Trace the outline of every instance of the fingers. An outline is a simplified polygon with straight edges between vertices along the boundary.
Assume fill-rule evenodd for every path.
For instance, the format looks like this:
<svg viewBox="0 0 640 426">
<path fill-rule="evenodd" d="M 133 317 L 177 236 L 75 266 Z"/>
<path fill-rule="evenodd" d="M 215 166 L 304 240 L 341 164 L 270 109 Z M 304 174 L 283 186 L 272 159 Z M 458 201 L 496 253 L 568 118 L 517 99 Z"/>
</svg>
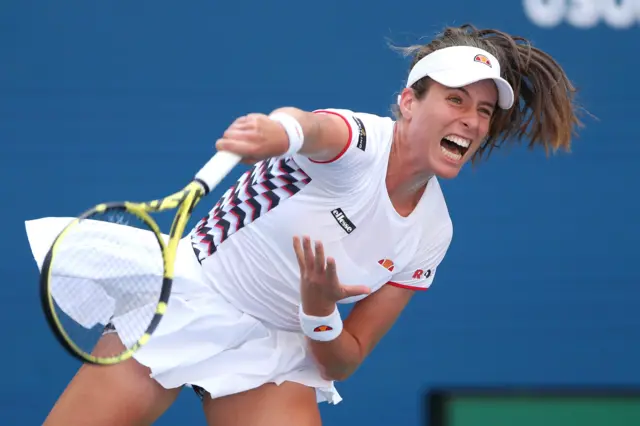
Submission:
<svg viewBox="0 0 640 426">
<path fill-rule="evenodd" d="M 258 156 L 259 146 L 257 142 L 260 133 L 258 119 L 258 114 L 250 114 L 238 118 L 231 124 L 223 134 L 221 138 L 217 140 L 215 145 L 217 150 L 222 151 L 229 151 L 244 157 L 254 157 Z"/>
<path fill-rule="evenodd" d="M 362 285 L 347 286 L 341 285 L 337 275 L 337 271 L 335 259 L 331 257 L 325 257 L 325 252 L 323 244 L 320 241 L 312 242 L 309 236 L 300 237 L 294 236 L 293 241 L 294 250 L 300 271 L 303 289 L 314 296 L 309 300 L 314 300 L 318 304 L 320 299 L 327 299 L 329 304 L 335 303 L 336 301 L 353 296 L 367 295 L 371 293 L 370 287 Z"/>
<path fill-rule="evenodd" d="M 230 127 L 246 128 L 250 128 L 252 125 L 254 121 L 250 120 L 249 116 L 245 115 L 245 116 L 238 117 L 231 125 Z"/>
<path fill-rule="evenodd" d="M 304 237 L 303 238 L 303 245 L 305 264 L 307 270 L 314 270 L 314 266 L 315 264 L 314 259 L 314 255 L 311 246 L 311 242 L 310 237 L 306 236 Z"/>
<path fill-rule="evenodd" d="M 221 138 L 216 141 L 215 145 L 217 150 L 231 152 L 240 156 L 245 159 L 252 159 L 249 163 L 270 158 L 284 154 L 287 150 L 289 146 L 288 136 L 283 126 L 279 123 L 270 119 L 265 114 L 248 114 L 237 119 L 226 129 Z"/>
<path fill-rule="evenodd" d="M 326 263 L 326 267 L 325 274 L 327 279 L 332 280 L 336 280 L 337 282 L 337 273 L 335 260 L 331 257 L 328 257 Z"/>
<path fill-rule="evenodd" d="M 217 140 L 215 146 L 217 151 L 225 151 L 232 152 L 243 157 L 257 157 L 259 148 L 256 144 L 250 141 L 243 140 L 222 138 Z"/>
<path fill-rule="evenodd" d="M 238 139 L 242 140 L 246 138 L 249 139 L 255 139 L 261 136 L 264 125 L 261 125 L 262 120 L 267 117 L 261 114 L 249 114 L 249 115 L 240 117 L 231 124 L 223 134 L 223 138 L 228 139 Z"/>
<path fill-rule="evenodd" d="M 324 273 L 325 269 L 325 257 L 323 245 L 321 241 L 315 241 L 315 263 L 314 268 L 317 273 Z"/>
<path fill-rule="evenodd" d="M 249 115 L 242 116 L 236 119 L 229 127 L 229 129 L 244 130 L 255 130 L 258 128 L 259 120 L 263 115 L 261 114 L 247 114 Z"/>
<path fill-rule="evenodd" d="M 253 126 L 249 125 L 239 125 L 241 126 L 231 125 L 223 134 L 223 138 L 228 139 L 244 140 L 245 139 L 251 140 L 256 139 L 258 134 Z"/>
<path fill-rule="evenodd" d="M 301 242 L 299 237 L 295 236 L 293 238 L 294 253 L 295 252 L 299 267 L 301 275 L 303 275 L 306 271 L 306 269 L 304 259 L 304 254 Z"/>
<path fill-rule="evenodd" d="M 324 248 L 322 242 L 318 241 L 315 242 L 313 248 L 310 237 L 306 236 L 302 238 L 295 236 L 293 238 L 293 246 L 301 273 L 304 272 L 312 272 L 324 275 L 326 266 Z M 335 262 L 331 259 L 333 263 L 333 271 L 335 274 Z"/>
</svg>

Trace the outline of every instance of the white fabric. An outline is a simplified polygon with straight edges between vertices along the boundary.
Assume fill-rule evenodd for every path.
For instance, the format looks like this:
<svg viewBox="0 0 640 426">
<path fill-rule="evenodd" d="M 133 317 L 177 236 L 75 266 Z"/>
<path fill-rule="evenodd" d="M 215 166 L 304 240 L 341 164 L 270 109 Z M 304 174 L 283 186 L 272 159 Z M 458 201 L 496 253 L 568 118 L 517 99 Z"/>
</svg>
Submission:
<svg viewBox="0 0 640 426">
<path fill-rule="evenodd" d="M 366 285 L 374 292 L 387 283 L 421 291 L 432 285 L 436 270 L 445 255 L 452 237 L 451 220 L 437 179 L 431 179 L 415 211 L 408 217 L 402 217 L 394 210 L 386 190 L 385 179 L 394 125 L 392 119 L 335 109 L 316 112 L 338 115 L 349 125 L 350 137 L 345 151 L 334 161 L 319 164 L 299 154 L 261 162 L 246 173 L 220 199 L 208 217 L 204 218 L 180 245 L 172 294 L 166 315 L 150 342 L 136 355 L 136 359 L 151 369 L 153 377 L 163 386 L 198 385 L 216 397 L 254 388 L 269 382 L 295 381 L 316 388 L 319 401 L 339 402 L 341 398 L 331 382 L 323 379 L 309 352 L 299 322 L 300 289 L 298 268 L 291 237 L 305 235 L 323 242 L 327 256 L 335 257 L 339 279 L 346 284 Z M 101 248 L 98 230 L 94 246 L 98 248 L 95 258 L 106 255 L 108 261 L 126 261 L 152 273 L 156 266 L 145 263 L 149 256 L 136 256 L 151 247 L 149 238 L 139 238 L 134 231 L 125 230 L 109 234 L 129 249 L 123 252 Z M 35 259 L 40 267 L 49 245 L 69 218 L 47 218 L 27 222 L 27 233 Z M 67 270 L 72 277 L 84 274 L 91 280 L 91 267 Z M 365 295 L 345 299 L 340 303 L 354 303 Z M 104 321 L 105 315 L 93 320 Z"/>
<path fill-rule="evenodd" d="M 323 379 L 307 349 L 305 339 L 301 333 L 289 332 L 272 328 L 234 307 L 208 284 L 196 259 L 188 239 L 183 239 L 179 246 L 172 293 L 165 316 L 152 338 L 135 356 L 136 361 L 151 368 L 151 376 L 167 389 L 186 385 L 198 385 L 210 393 L 214 398 L 252 389 L 267 383 L 297 382 L 316 389 L 318 402 L 338 403 L 341 399 L 331 382 Z M 151 256 L 134 255 L 128 250 L 120 251 L 111 249 L 111 245 L 104 246 L 105 229 L 109 236 L 109 240 L 133 251 L 155 251 L 157 245 L 150 232 L 107 223 L 97 223 L 92 231 L 84 233 L 83 240 L 95 249 L 95 258 L 105 262 L 142 263 L 134 266 L 155 273 L 160 280 L 163 273 Z M 47 251 L 56 236 L 72 218 L 45 218 L 26 222 L 26 229 L 32 252 L 40 269 Z M 126 280 L 110 281 L 90 273 L 91 267 L 70 270 L 59 267 L 55 270 L 62 274 L 69 274 L 86 284 L 97 286 L 94 280 L 101 278 L 100 284 L 105 288 L 128 285 Z M 132 329 L 125 314 L 113 320 L 117 333 L 122 339 L 121 330 Z M 56 254 L 56 265 L 63 265 L 75 250 Z M 67 291 L 57 295 L 53 288 L 53 296 L 59 304 L 68 306 L 77 298 L 61 300 L 59 296 L 67 296 Z M 87 320 L 106 324 L 109 316 L 97 311 L 94 317 Z M 71 309 L 66 312 L 72 316 L 76 313 Z M 56 275 L 53 280 L 58 282 L 61 277 Z"/>
<path fill-rule="evenodd" d="M 427 76 L 445 86 L 455 88 L 462 87 L 483 80 L 492 79 L 498 88 L 499 99 L 498 103 L 500 108 L 505 109 L 511 108 L 514 102 L 514 94 L 511 85 L 501 77 L 501 68 L 497 58 L 485 50 L 469 46 L 455 46 L 436 50 L 419 60 L 411 70 L 405 87 L 410 87 L 419 80 Z"/>
</svg>

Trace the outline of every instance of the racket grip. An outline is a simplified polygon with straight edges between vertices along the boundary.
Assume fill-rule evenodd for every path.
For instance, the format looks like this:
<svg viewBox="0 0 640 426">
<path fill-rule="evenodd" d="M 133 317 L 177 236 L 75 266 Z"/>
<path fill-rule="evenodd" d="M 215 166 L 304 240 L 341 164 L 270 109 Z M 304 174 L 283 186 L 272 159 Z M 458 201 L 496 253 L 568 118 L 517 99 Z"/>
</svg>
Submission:
<svg viewBox="0 0 640 426">
<path fill-rule="evenodd" d="M 218 151 L 197 173 L 194 179 L 202 184 L 207 194 L 220 183 L 220 182 L 240 161 L 242 157 L 232 153 L 224 151 Z"/>
</svg>

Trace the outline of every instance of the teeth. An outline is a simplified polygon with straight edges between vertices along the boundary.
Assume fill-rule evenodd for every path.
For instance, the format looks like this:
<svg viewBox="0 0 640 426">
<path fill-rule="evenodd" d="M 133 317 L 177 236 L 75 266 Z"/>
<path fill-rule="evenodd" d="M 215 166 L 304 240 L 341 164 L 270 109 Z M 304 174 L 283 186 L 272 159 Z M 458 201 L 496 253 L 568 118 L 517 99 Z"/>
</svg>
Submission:
<svg viewBox="0 0 640 426">
<path fill-rule="evenodd" d="M 456 161 L 460 160 L 462 157 L 462 155 L 458 153 L 451 152 L 447 150 L 443 147 L 441 145 L 441 149 L 444 155 L 449 158 Z"/>
<path fill-rule="evenodd" d="M 449 135 L 444 138 L 444 139 L 448 140 L 464 148 L 468 148 L 470 145 L 471 141 L 465 138 L 460 137 L 455 135 Z"/>
</svg>

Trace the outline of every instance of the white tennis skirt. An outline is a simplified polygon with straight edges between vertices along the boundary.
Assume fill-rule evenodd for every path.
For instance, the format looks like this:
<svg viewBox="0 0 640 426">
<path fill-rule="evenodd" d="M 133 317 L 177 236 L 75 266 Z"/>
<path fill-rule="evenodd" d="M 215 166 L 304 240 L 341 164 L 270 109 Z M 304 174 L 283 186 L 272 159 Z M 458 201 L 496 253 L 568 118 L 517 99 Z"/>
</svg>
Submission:
<svg viewBox="0 0 640 426">
<path fill-rule="evenodd" d="M 275 329 L 234 307 L 207 282 L 187 237 L 180 241 L 171 296 L 165 315 L 149 342 L 133 356 L 137 361 L 151 369 L 150 376 L 166 388 L 195 385 L 204 389 L 214 398 L 250 390 L 267 383 L 281 384 L 286 381 L 296 382 L 316 389 L 317 401 L 336 404 L 342 400 L 332 382 L 323 379 L 301 333 Z M 155 274 L 161 279 L 162 270 L 149 262 L 149 256 L 135 256 L 143 251 L 158 251 L 157 245 L 151 232 L 105 222 L 97 224 L 88 236 L 84 233 L 82 247 L 76 247 L 56 255 L 71 258 L 74 250 L 92 248 L 98 262 L 127 262 L 129 267 Z M 78 294 L 68 298 L 69 291 L 56 294 L 56 289 L 52 288 L 53 297 L 66 314 L 77 320 L 106 324 L 113 314 L 113 300 L 106 296 L 99 300 L 99 294 L 109 294 L 109 287 L 115 281 L 103 276 L 96 276 L 102 268 L 97 268 L 95 264 L 80 266 L 77 262 L 59 270 L 68 279 L 81 284 L 88 297 L 97 297 L 97 305 L 106 309 L 95 309 L 95 318 L 80 317 L 77 304 Z M 40 269 L 53 240 L 73 218 L 57 217 L 26 221 L 26 230 L 33 256 Z M 118 331 L 118 322 L 127 322 L 127 312 L 115 315 L 111 320 Z M 105 232 L 109 233 L 109 240 L 117 242 L 118 249 L 113 245 L 103 243 Z M 116 285 L 123 286 L 121 276 Z"/>
</svg>

